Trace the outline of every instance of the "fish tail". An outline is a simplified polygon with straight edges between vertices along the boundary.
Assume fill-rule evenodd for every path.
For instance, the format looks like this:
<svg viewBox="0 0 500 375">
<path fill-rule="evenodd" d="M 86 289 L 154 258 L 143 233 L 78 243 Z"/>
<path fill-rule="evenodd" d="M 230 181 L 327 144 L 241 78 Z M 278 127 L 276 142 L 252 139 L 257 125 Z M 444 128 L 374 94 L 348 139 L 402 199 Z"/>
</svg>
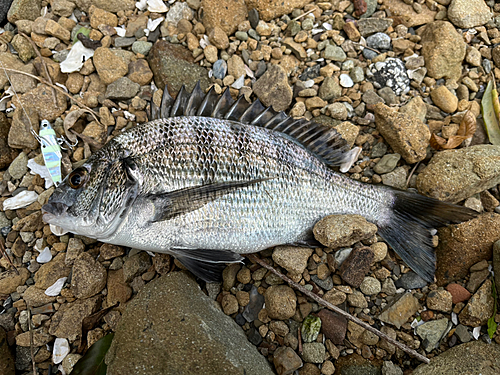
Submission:
<svg viewBox="0 0 500 375">
<path fill-rule="evenodd" d="M 392 205 L 383 223 L 378 223 L 379 234 L 394 250 L 412 270 L 428 282 L 434 282 L 435 264 L 436 257 L 432 244 L 432 237 L 430 229 L 453 223 L 458 223 L 469 220 L 477 216 L 478 212 L 468 208 L 421 195 L 403 191 L 390 191 L 394 198 Z"/>
</svg>

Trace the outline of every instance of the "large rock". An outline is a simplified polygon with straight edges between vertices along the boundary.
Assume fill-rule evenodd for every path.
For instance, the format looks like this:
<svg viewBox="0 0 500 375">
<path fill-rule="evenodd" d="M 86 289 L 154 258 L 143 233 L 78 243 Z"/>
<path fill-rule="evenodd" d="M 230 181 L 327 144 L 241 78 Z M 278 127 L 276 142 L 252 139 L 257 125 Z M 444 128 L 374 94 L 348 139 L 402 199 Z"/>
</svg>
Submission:
<svg viewBox="0 0 500 375">
<path fill-rule="evenodd" d="M 273 373 L 266 359 L 260 355 L 254 346 L 248 342 L 245 335 L 238 325 L 215 306 L 214 302 L 201 291 L 197 283 L 184 272 L 168 274 L 147 284 L 127 306 L 116 331 L 112 345 L 106 357 L 107 375 L 122 374 L 145 374 L 149 375 L 164 374 L 166 370 L 172 374 L 225 374 L 272 375 Z"/>
<path fill-rule="evenodd" d="M 76 4 L 78 8 L 88 13 L 92 4 L 93 5 L 98 8 L 102 9 L 106 11 L 116 13 L 122 10 L 125 11 L 130 10 L 134 10 L 135 6 L 136 0 L 72 0 Z"/>
<path fill-rule="evenodd" d="M 0 290 L 2 294 L 7 294 L 7 295 L 16 291 L 17 287 L 23 285 L 30 276 L 29 271 L 25 268 L 18 268 L 19 275 L 14 269 L 10 269 L 0 273 Z"/>
<path fill-rule="evenodd" d="M 266 73 L 259 78 L 253 85 L 253 91 L 264 105 L 273 107 L 274 110 L 279 112 L 287 109 L 291 103 L 293 96 L 292 90 L 288 83 L 287 75 L 284 69 L 278 65 L 270 65 Z"/>
<path fill-rule="evenodd" d="M 331 215 L 322 219 L 314 226 L 313 231 L 315 239 L 325 246 L 335 249 L 350 246 L 357 242 L 373 237 L 377 231 L 377 225 L 370 223 L 363 217 L 359 215 Z"/>
<path fill-rule="evenodd" d="M 492 283 L 490 280 L 486 280 L 476 293 L 472 296 L 464 309 L 459 313 L 459 319 L 461 324 L 473 327 L 481 326 L 487 324 L 488 320 L 494 313 L 494 298 L 492 292 Z"/>
<path fill-rule="evenodd" d="M 424 56 L 427 73 L 430 77 L 437 79 L 441 78 L 457 80 L 461 77 L 462 63 L 466 53 L 466 45 L 462 37 L 451 23 L 444 21 L 435 21 L 427 25 L 421 37 L 422 51 L 422 56 Z"/>
<path fill-rule="evenodd" d="M 41 0 L 14 0 L 7 14 L 7 18 L 10 23 L 14 23 L 19 20 L 29 20 L 33 21 L 40 16 L 41 4 Z"/>
<path fill-rule="evenodd" d="M 417 176 L 417 188 L 422 194 L 442 200 L 455 203 L 468 198 L 475 194 L 491 188 L 500 183 L 500 146 L 488 145 L 478 145 L 460 149 L 443 151 L 436 154 L 431 160 L 425 169 Z"/>
<path fill-rule="evenodd" d="M 187 90 L 191 91 L 198 80 L 200 81 L 201 87 L 204 91 L 209 87 L 210 81 L 208 77 L 208 71 L 204 68 L 194 63 L 192 53 L 185 47 L 181 45 L 169 43 L 163 40 L 159 40 L 152 48 L 148 56 L 148 62 L 153 73 L 156 86 L 163 89 L 167 83 L 170 95 L 176 95 L 180 89 L 182 85 L 185 85 Z"/>
<path fill-rule="evenodd" d="M 216 27 L 221 29 L 229 36 L 237 30 L 239 24 L 246 20 L 247 16 L 247 9 L 244 0 L 202 0 L 201 5 L 203 9 L 203 15 L 202 22 L 206 29 L 210 31 Z"/>
<path fill-rule="evenodd" d="M 436 250 L 437 263 L 436 272 L 436 276 L 438 285 L 446 285 L 451 282 L 466 276 L 471 266 L 483 260 L 490 260 L 492 256 L 492 249 L 494 242 L 500 239 L 500 215 L 493 213 L 486 213 L 478 217 L 467 222 L 438 229 L 439 240 L 439 244 Z"/>
<path fill-rule="evenodd" d="M 456 27 L 468 29 L 486 24 L 492 17 L 492 14 L 489 7 L 484 0 L 452 0 L 451 4 L 449 5 L 447 14 L 449 19 Z"/>
<path fill-rule="evenodd" d="M 269 21 L 276 18 L 281 17 L 281 16 L 292 12 L 292 10 L 296 8 L 301 9 L 307 4 L 313 0 L 268 0 L 264 1 L 258 0 L 248 0 L 246 1 L 248 9 L 255 8 L 259 13 L 260 18 L 265 21 Z"/>
<path fill-rule="evenodd" d="M 429 375 L 470 374 L 497 375 L 500 371 L 500 345 L 495 343 L 487 344 L 479 340 L 456 346 L 445 351 L 441 354 L 432 358 L 430 364 L 422 364 L 413 371 L 413 375 Z"/>
<path fill-rule="evenodd" d="M 430 136 L 430 132 L 427 126 L 420 119 L 409 114 L 398 112 L 381 103 L 379 103 L 374 106 L 377 128 L 385 139 L 396 153 L 400 154 L 408 163 L 412 164 L 420 161 L 424 159 L 426 155 L 426 150 L 429 144 Z"/>
<path fill-rule="evenodd" d="M 49 121 L 53 121 L 64 113 L 67 107 L 66 96 L 56 90 L 56 105 L 54 102 L 54 98 L 53 93 L 50 87 L 44 84 L 40 84 L 40 85 L 21 96 L 20 100 L 24 108 L 29 107 L 34 109 L 37 113 L 40 119 L 45 119 Z M 19 103 L 16 97 L 13 101 L 17 107 Z"/>
<path fill-rule="evenodd" d="M 413 9 L 412 5 L 405 2 L 401 0 L 383 0 L 383 3 L 380 9 L 382 10 L 385 9 L 389 10 L 391 15 L 390 17 L 398 21 L 398 23 L 403 23 L 407 27 L 412 27 L 421 25 L 429 23 L 433 21 L 436 14 L 436 12 L 431 10 L 426 6 L 422 6 L 422 10 L 419 14 Z"/>
<path fill-rule="evenodd" d="M 0 374 L 5 375 L 15 375 L 15 364 L 14 359 L 11 352 L 8 344 L 7 343 L 7 337 L 4 329 L 0 327 Z"/>
<path fill-rule="evenodd" d="M 87 298 L 93 296 L 101 291 L 106 285 L 106 281 L 107 275 L 106 270 L 102 264 L 95 260 L 93 256 L 88 253 L 83 253 L 74 261 L 73 272 L 71 282 L 71 288 L 75 297 L 80 298 Z"/>
</svg>

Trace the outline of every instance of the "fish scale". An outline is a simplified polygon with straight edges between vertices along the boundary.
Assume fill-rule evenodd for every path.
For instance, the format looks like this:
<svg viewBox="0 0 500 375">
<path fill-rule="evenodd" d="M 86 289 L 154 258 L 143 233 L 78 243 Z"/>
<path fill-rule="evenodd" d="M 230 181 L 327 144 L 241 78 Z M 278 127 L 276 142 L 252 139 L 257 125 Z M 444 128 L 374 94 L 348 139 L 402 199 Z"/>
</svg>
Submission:
<svg viewBox="0 0 500 375">
<path fill-rule="evenodd" d="M 435 260 L 430 229 L 447 223 L 467 220 L 478 215 L 473 210 L 408 192 L 358 182 L 334 171 L 331 166 L 339 166 L 341 171 L 347 171 L 358 158 L 360 148 L 349 149 L 347 142 L 333 129 L 304 119 L 295 119 L 262 106 L 259 101 L 248 103 L 241 98 L 235 102 L 227 90 L 219 97 L 212 89 L 205 95 L 198 84 L 190 95 L 182 88 L 175 100 L 164 90 L 161 109 L 151 103 L 151 114 L 162 117 L 132 128 L 115 137 L 78 168 L 71 172 L 57 188 L 43 209 L 43 219 L 66 230 L 110 243 L 145 250 L 168 253 L 176 257 L 197 276 L 207 281 L 220 280 L 220 272 L 225 263 L 242 261 L 240 254 L 252 253 L 280 244 L 318 246 L 312 235 L 313 226 L 325 216 L 335 214 L 359 214 L 377 225 L 379 234 L 416 273 L 429 282 L 434 278 Z"/>
</svg>

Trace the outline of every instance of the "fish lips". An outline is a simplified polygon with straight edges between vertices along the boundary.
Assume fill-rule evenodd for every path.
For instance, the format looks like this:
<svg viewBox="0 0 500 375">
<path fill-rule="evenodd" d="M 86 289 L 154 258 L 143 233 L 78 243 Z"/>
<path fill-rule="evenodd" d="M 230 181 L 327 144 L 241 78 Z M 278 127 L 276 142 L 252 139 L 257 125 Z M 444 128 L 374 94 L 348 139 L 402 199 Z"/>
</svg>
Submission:
<svg viewBox="0 0 500 375">
<path fill-rule="evenodd" d="M 50 202 L 42 206 L 42 212 L 43 216 L 42 217 L 45 222 L 49 224 L 55 220 L 56 219 L 66 215 L 69 206 L 61 202 Z"/>
</svg>

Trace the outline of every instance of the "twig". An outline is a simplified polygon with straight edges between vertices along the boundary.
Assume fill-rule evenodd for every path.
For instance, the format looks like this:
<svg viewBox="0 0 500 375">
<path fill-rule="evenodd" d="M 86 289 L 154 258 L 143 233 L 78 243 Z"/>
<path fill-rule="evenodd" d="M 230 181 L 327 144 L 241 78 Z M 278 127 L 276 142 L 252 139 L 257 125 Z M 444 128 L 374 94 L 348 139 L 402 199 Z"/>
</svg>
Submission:
<svg viewBox="0 0 500 375">
<path fill-rule="evenodd" d="M 45 72 L 46 78 L 50 84 L 53 84 L 52 80 L 48 71 L 47 66 L 45 61 L 42 57 L 37 47 L 30 37 L 25 34 L 21 32 L 19 32 L 19 34 L 28 40 L 32 46 L 32 47 L 37 55 L 40 59 Z M 51 87 L 52 91 L 54 104 L 57 106 L 57 100 L 56 93 L 54 87 Z"/>
<path fill-rule="evenodd" d="M 293 19 L 293 21 L 297 21 L 298 19 L 302 18 L 311 13 L 317 10 L 316 6 L 315 8 L 312 9 Z"/>
<path fill-rule="evenodd" d="M 37 375 L 36 366 L 34 355 L 34 342 L 33 333 L 31 325 L 31 308 L 29 303 L 27 303 L 28 320 L 28 324 L 30 340 L 30 351 L 33 369 L 33 375 Z"/>
<path fill-rule="evenodd" d="M 379 54 L 381 54 L 381 52 L 373 48 L 366 46 L 365 46 L 358 42 L 354 42 L 352 43 L 356 44 L 361 47 L 364 48 L 368 49 Z"/>
<path fill-rule="evenodd" d="M 57 86 L 50 83 L 46 80 L 26 72 L 21 71 L 9 68 L 3 68 L 4 70 L 9 71 L 16 73 L 23 74 L 30 77 L 35 79 L 44 84 L 55 89 L 61 93 L 66 96 L 71 100 L 75 101 L 79 106 L 87 110 L 93 117 L 98 123 L 99 121 L 96 116 L 97 114 L 90 108 L 81 102 L 77 99 L 73 97 Z"/>
<path fill-rule="evenodd" d="M 412 169 L 407 179 L 406 184 L 406 188 L 408 188 L 410 180 L 416 169 L 420 163 L 420 161 L 415 164 L 415 165 Z"/>
<path fill-rule="evenodd" d="M 301 328 L 299 325 L 298 330 L 298 350 L 299 354 L 302 354 L 303 350 L 302 341 L 301 332 Z"/>
<path fill-rule="evenodd" d="M 426 357 L 414 350 L 383 333 L 357 318 L 336 306 L 328 302 L 323 299 L 292 280 L 252 254 L 248 254 L 248 258 L 269 270 L 295 288 L 320 304 L 334 311 L 349 320 L 359 325 L 365 329 L 388 341 L 390 343 L 425 363 L 429 363 L 431 361 Z"/>
<path fill-rule="evenodd" d="M 20 275 L 19 271 L 17 269 L 11 260 L 6 251 L 4 245 L 3 239 L 0 239 L 0 253 L 6 258 L 9 263 L 13 268 L 17 274 L 18 275 Z"/>
</svg>

